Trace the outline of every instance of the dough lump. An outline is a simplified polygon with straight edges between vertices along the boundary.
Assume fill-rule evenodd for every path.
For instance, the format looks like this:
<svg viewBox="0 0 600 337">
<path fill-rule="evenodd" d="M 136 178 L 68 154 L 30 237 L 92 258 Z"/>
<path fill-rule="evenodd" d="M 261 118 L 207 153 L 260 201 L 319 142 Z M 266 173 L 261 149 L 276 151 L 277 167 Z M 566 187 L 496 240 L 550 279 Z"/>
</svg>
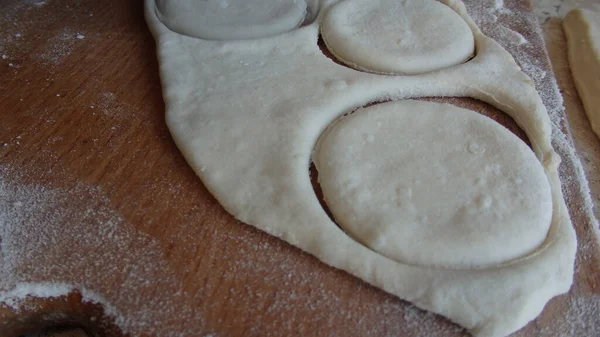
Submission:
<svg viewBox="0 0 600 337">
<path fill-rule="evenodd" d="M 297 27 L 303 22 L 307 7 L 305 0 L 156 0 L 157 15 L 166 26 L 178 33 L 209 40 L 229 40 L 258 38 L 270 36 L 289 31 Z"/>
<path fill-rule="evenodd" d="M 564 20 L 563 24 L 568 44 L 568 52 L 569 62 L 577 91 L 582 101 L 585 110 L 593 131 L 600 137 L 600 12 L 596 11 L 581 9 L 574 9 L 568 13 Z"/>
<path fill-rule="evenodd" d="M 411 74 L 418 74 L 441 69 L 462 63 L 468 60 L 474 54 L 474 37 L 466 22 L 453 10 L 437 1 L 429 0 L 412 1 L 408 0 L 349 0 L 336 3 L 325 15 L 321 29 L 323 39 L 331 52 L 341 61 L 355 68 L 378 73 Z"/>
<path fill-rule="evenodd" d="M 475 39 L 477 54 L 472 61 L 438 71 L 412 76 L 385 76 L 356 70 L 331 61 L 319 48 L 318 37 L 329 11 L 350 3 L 349 13 L 357 13 L 364 2 L 349 0 L 342 2 L 335 0 L 309 1 L 310 23 L 284 33 L 266 38 L 215 42 L 182 35 L 170 29 L 158 16 L 155 0 L 146 0 L 146 18 L 156 40 L 166 111 L 166 122 L 177 145 L 188 162 L 220 204 L 237 219 L 277 237 L 313 255 L 324 263 L 347 272 L 421 308 L 440 314 L 459 324 L 477 337 L 494 337 L 505 336 L 519 329 L 537 316 L 552 297 L 567 292 L 572 283 L 576 240 L 563 197 L 557 170 L 560 159 L 551 146 L 551 120 L 530 79 L 522 72 L 508 52 L 481 31 L 469 16 L 463 2 L 456 0 L 440 0 L 467 23 Z M 486 102 L 510 115 L 525 132 L 550 185 L 552 200 L 552 221 L 543 244 L 525 257 L 500 265 L 466 268 L 450 268 L 409 264 L 392 259 L 362 244 L 341 230 L 328 216 L 322 207 L 311 184 L 308 170 L 313 150 L 323 132 L 339 117 L 371 102 L 435 96 L 444 97 L 469 97 Z M 389 0 L 372 0 L 375 6 L 389 6 Z M 543 233 L 524 228 L 525 233 Z M 526 239 L 526 243 L 533 247 L 533 239 Z M 430 162 L 441 160 L 432 156 Z M 480 0 L 470 0 L 472 6 Z"/>
<path fill-rule="evenodd" d="M 551 222 L 552 210 L 551 190 L 542 165 L 523 141 L 494 121 L 475 112 L 446 104 L 408 100 L 397 102 L 380 104 L 359 110 L 335 123 L 321 138 L 313 157 L 326 202 L 340 226 L 354 238 L 376 251 L 396 261 L 411 264 L 460 268 L 491 266 L 524 256 L 540 246 L 545 239 Z"/>
</svg>

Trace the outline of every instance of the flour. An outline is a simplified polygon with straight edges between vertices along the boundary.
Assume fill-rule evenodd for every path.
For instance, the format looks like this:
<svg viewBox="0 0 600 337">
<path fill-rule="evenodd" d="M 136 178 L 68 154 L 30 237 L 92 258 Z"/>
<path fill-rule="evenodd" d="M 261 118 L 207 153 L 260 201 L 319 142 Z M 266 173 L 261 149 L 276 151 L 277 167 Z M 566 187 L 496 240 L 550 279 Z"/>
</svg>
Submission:
<svg viewBox="0 0 600 337">
<path fill-rule="evenodd" d="M 10 61 L 10 66 L 16 69 L 21 68 L 24 62 L 31 62 L 45 66 L 51 71 L 68 57 L 76 47 L 76 41 L 82 40 L 85 36 L 84 31 L 77 31 L 71 27 L 64 27 L 58 31 L 50 31 L 55 35 L 41 40 L 39 33 L 30 33 L 38 27 L 52 25 L 61 17 L 60 12 L 69 11 L 68 7 L 61 7 L 50 15 L 48 1 L 20 0 L 3 6 L 0 15 L 0 53 L 6 56 L 2 60 Z M 37 20 L 25 20 L 32 15 L 36 15 Z M 37 48 L 41 43 L 45 44 L 41 52 Z"/>
<path fill-rule="evenodd" d="M 183 303 L 179 298 L 184 295 L 176 288 L 177 283 L 164 260 L 159 244 L 150 237 L 134 230 L 111 207 L 99 188 L 82 183 L 66 188 L 49 187 L 37 184 L 32 185 L 25 182 L 27 169 L 23 167 L 17 171 L 5 166 L 0 167 L 0 300 L 15 310 L 27 309 L 27 297 L 54 297 L 66 295 L 76 289 L 83 295 L 83 301 L 101 304 L 105 314 L 126 331 L 142 328 L 154 331 L 163 325 L 170 315 L 174 303 Z M 155 286 L 162 291 L 149 297 L 140 298 L 136 295 L 147 291 Z M 189 308 L 179 306 L 176 310 L 184 316 L 190 313 Z M 78 201 L 83 196 L 92 202 L 83 205 Z M 119 287 L 107 287 L 109 283 L 121 285 Z M 118 275 L 127 275 L 122 280 Z M 34 280 L 44 279 L 41 283 Z"/>
<path fill-rule="evenodd" d="M 61 283 L 19 283 L 15 288 L 0 295 L 0 301 L 14 310 L 18 310 L 19 309 L 24 298 L 29 296 L 43 298 L 48 298 L 64 296 L 77 289 L 75 286 Z M 115 308 L 112 307 L 109 302 L 100 295 L 92 292 L 84 288 L 79 289 L 84 302 L 90 302 L 100 304 L 103 306 L 105 314 L 112 317 L 120 315 Z"/>
<path fill-rule="evenodd" d="M 486 0 L 482 2 L 484 2 L 484 6 L 487 8 L 486 12 L 491 14 L 503 9 L 504 9 L 504 0 Z"/>
<path fill-rule="evenodd" d="M 498 26 L 499 30 L 502 31 L 503 40 L 504 38 L 512 44 L 517 45 L 521 45 L 527 43 L 527 40 L 519 33 L 515 31 L 500 25 Z"/>
<path fill-rule="evenodd" d="M 84 36 L 77 33 L 70 28 L 64 28 L 61 33 L 48 41 L 43 53 L 38 56 L 43 64 L 57 66 L 61 64 L 65 58 L 69 56 L 75 46 L 76 39 L 84 39 L 77 36 Z"/>
<path fill-rule="evenodd" d="M 21 0 L 8 4 L 2 5 L 2 10 L 0 13 L 0 37 L 0 53 L 6 53 L 3 55 L 9 55 L 14 56 L 22 53 L 30 47 L 28 39 L 24 32 L 29 28 L 34 26 L 36 22 L 24 22 L 20 19 L 25 12 L 37 10 L 45 5 L 46 1 Z M 1 57 L 5 60 L 9 57 Z M 52 20 L 52 18 L 48 18 L 47 20 Z"/>
<path fill-rule="evenodd" d="M 570 209 L 571 214 L 583 214 L 579 219 L 584 219 L 588 224 L 578 224 L 589 230 L 584 235 L 578 238 L 579 243 L 575 274 L 576 280 L 586 276 L 579 274 L 581 264 L 597 254 L 600 235 L 598 222 L 593 213 L 593 204 L 588 182 L 570 136 L 561 94 L 554 76 L 549 76 L 551 72 L 548 59 L 546 55 L 540 59 L 533 56 L 539 53 L 535 49 L 545 45 L 541 38 L 542 34 L 540 26 L 534 22 L 535 18 L 519 11 L 513 11 L 511 15 L 518 21 L 528 23 L 524 26 L 534 30 L 519 32 L 529 38 L 535 37 L 536 41 L 524 46 L 517 46 L 505 43 L 498 30 L 494 30 L 485 18 L 481 11 L 476 11 L 474 16 L 486 34 L 494 36 L 513 56 L 523 71 L 531 77 L 547 109 L 553 124 L 553 146 L 562 158 L 561 171 L 561 181 L 568 205 L 582 204 L 579 209 Z M 578 293 L 571 292 L 567 301 L 568 306 L 559 320 L 554 320 L 543 329 L 540 335 L 544 337 L 557 336 L 582 336 L 587 335 L 592 331 L 600 331 L 600 324 L 598 320 L 600 313 L 600 299 L 597 295 L 587 294 L 582 290 Z M 572 195 L 569 191 L 575 191 Z"/>
</svg>

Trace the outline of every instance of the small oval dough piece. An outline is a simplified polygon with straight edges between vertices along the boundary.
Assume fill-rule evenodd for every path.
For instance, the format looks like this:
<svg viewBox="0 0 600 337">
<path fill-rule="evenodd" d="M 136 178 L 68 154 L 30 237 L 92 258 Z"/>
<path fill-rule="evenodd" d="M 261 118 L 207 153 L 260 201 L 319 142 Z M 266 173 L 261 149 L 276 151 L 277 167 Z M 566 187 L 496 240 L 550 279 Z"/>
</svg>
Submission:
<svg viewBox="0 0 600 337">
<path fill-rule="evenodd" d="M 569 63 L 577 91 L 581 99 L 587 116 L 593 130 L 600 139 L 600 11 L 581 9 L 574 9 L 568 13 L 563 21 L 563 25 L 568 45 L 568 55 Z"/>
<path fill-rule="evenodd" d="M 331 125 L 319 140 L 313 159 L 319 173 L 319 180 L 327 204 L 338 223 L 353 238 L 377 252 L 399 262 L 417 265 L 465 268 L 497 265 L 527 255 L 541 245 L 545 239 L 551 223 L 552 211 L 551 190 L 542 165 L 523 141 L 494 121 L 475 112 L 459 108 L 452 105 L 408 100 L 381 104 L 361 109 Z"/>
<path fill-rule="evenodd" d="M 170 29 L 179 33 L 199 38 L 211 40 L 234 40 L 266 37 L 289 31 L 297 27 L 303 22 L 307 6 L 305 0 L 156 0 L 157 17 Z"/>
<path fill-rule="evenodd" d="M 357 69 L 388 74 L 418 74 L 441 69 L 466 62 L 474 53 L 474 37 L 468 25 L 458 14 L 448 7 L 438 2 L 430 0 L 409 1 L 405 0 L 348 0 L 335 5 L 326 13 L 321 29 L 323 39 L 331 53 L 343 62 Z"/>
</svg>

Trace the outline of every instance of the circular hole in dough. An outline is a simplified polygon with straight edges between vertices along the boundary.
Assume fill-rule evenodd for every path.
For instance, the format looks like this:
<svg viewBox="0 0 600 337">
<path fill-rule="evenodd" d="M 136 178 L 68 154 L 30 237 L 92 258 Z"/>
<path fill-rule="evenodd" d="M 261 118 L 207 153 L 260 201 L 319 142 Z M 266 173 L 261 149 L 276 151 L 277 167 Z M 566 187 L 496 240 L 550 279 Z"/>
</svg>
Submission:
<svg viewBox="0 0 600 337">
<path fill-rule="evenodd" d="M 410 1 L 404 0 L 347 0 L 332 6 L 326 14 L 321 27 L 321 33 L 326 45 L 333 54 L 343 62 L 356 69 L 387 74 L 418 74 L 438 70 L 465 62 L 474 55 L 475 46 L 473 34 L 466 22 L 454 11 L 441 3 L 431 0 Z"/>
<path fill-rule="evenodd" d="M 531 150 L 524 142 L 496 122 L 475 112 L 447 104 L 407 100 L 376 105 L 360 109 L 332 124 L 320 138 L 313 156 L 325 200 L 338 225 L 356 240 L 391 259 L 407 264 L 458 268 L 489 267 L 523 257 L 532 252 L 544 242 L 551 223 L 552 213 L 551 191 L 544 169 Z"/>
<path fill-rule="evenodd" d="M 172 30 L 178 33 L 209 40 L 235 40 L 267 37 L 293 30 L 302 24 L 307 10 L 306 0 L 156 0 L 157 15 L 162 23 Z"/>
</svg>

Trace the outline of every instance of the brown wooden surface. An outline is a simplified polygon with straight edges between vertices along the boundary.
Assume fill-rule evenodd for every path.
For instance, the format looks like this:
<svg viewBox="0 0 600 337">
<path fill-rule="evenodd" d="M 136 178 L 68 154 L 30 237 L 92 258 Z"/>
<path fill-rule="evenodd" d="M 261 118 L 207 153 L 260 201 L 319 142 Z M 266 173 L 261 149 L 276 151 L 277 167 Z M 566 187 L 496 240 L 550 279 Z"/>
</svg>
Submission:
<svg viewBox="0 0 600 337">
<path fill-rule="evenodd" d="M 0 178 L 11 183 L 63 191 L 54 208 L 69 210 L 59 221 L 66 229 L 80 230 L 81 221 L 92 232 L 102 225 L 102 218 L 81 220 L 80 215 L 91 209 L 119 214 L 119 225 L 132 239 L 113 247 L 108 240 L 97 246 L 84 245 L 77 235 L 68 232 L 18 270 L 31 282 L 54 281 L 77 283 L 106 297 L 125 316 L 148 318 L 147 326 L 131 325 L 131 336 L 166 336 L 170 331 L 192 336 L 427 336 L 432 326 L 444 336 L 464 336 L 465 332 L 440 317 L 423 312 L 340 271 L 332 269 L 307 254 L 234 219 L 222 209 L 181 157 L 164 124 L 164 111 L 154 44 L 143 19 L 142 1 L 77 0 L 49 0 L 38 6 L 34 1 L 0 0 L 0 54 L 8 57 L 0 60 Z M 110 317 L 104 316 L 100 307 L 83 301 L 76 291 L 68 296 L 50 299 L 30 298 L 19 313 L 0 305 L 0 336 L 12 337 L 41 326 L 59 324 L 78 325 L 110 337 L 120 332 Z M 581 194 L 575 189 L 565 191 L 580 242 L 575 284 L 569 295 L 553 298 L 540 317 L 519 332 L 519 336 L 551 336 L 556 322 L 567 315 L 573 298 L 599 298 L 599 255 L 582 208 Z M 490 115 L 518 133 L 511 119 L 482 103 L 462 99 L 460 103 Z M 145 272 L 149 279 L 141 286 L 128 269 L 151 254 L 158 254 L 143 264 L 155 264 Z M 541 39 L 534 30 L 526 29 L 528 40 L 540 45 L 540 65 L 546 70 L 550 69 L 544 57 Z M 565 161 L 561 167 L 563 176 L 573 172 L 573 164 Z M 145 303 L 152 314 L 136 314 Z M 108 255 L 111 262 L 103 265 Z"/>
</svg>

